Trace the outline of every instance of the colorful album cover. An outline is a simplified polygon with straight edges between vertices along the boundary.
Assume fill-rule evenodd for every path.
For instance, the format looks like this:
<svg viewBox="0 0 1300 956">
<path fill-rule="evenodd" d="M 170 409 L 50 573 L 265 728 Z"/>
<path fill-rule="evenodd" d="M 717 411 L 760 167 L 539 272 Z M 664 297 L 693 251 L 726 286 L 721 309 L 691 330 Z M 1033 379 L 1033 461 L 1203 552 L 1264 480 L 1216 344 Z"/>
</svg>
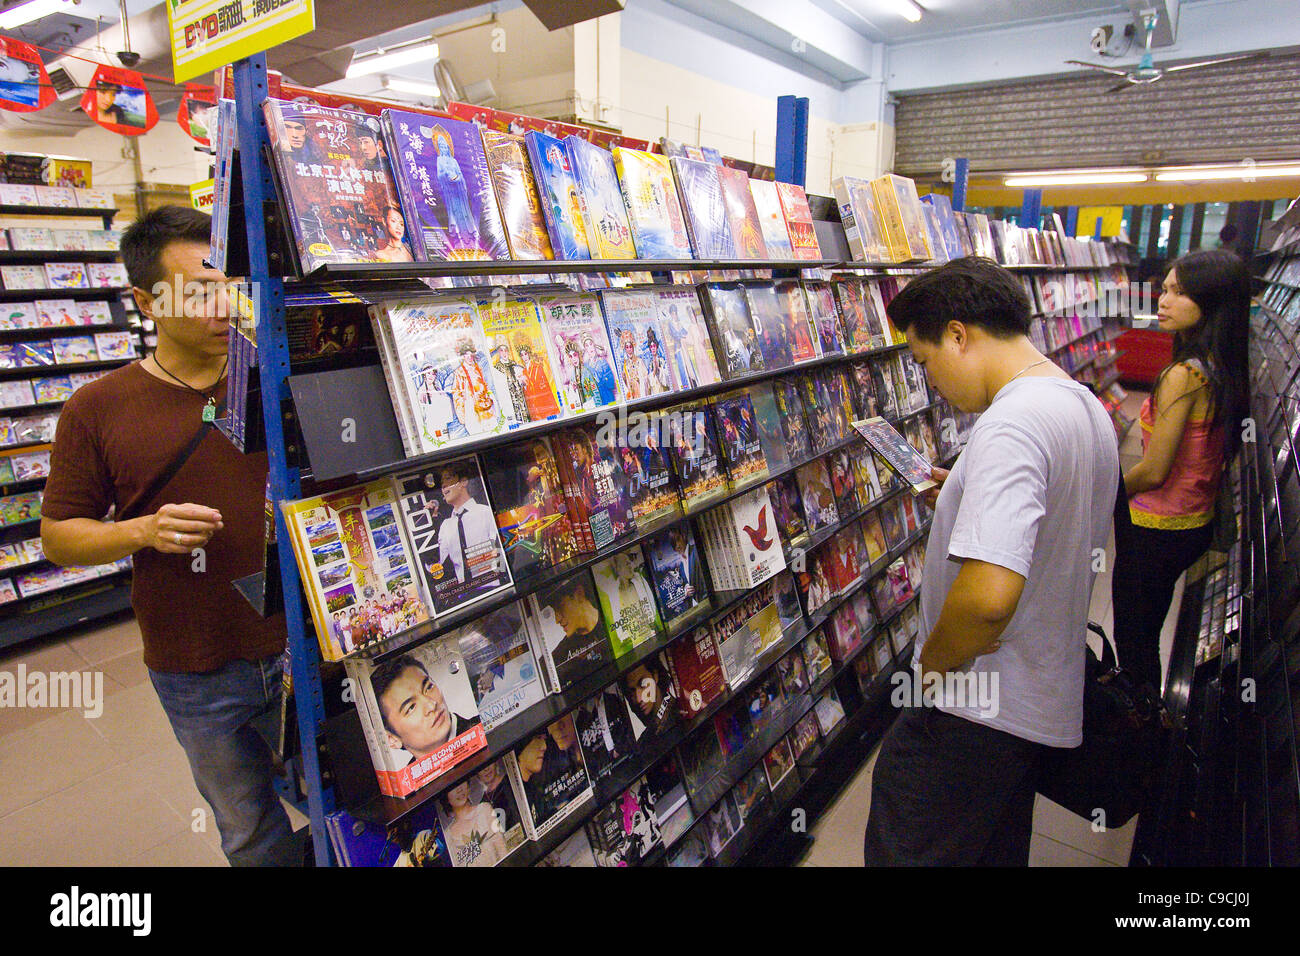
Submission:
<svg viewBox="0 0 1300 956">
<path fill-rule="evenodd" d="M 885 576 L 893 593 L 893 602 L 896 607 L 900 606 L 915 595 L 910 581 L 908 577 L 905 562 L 900 558 L 892 563 L 887 570 Z"/>
<path fill-rule="evenodd" d="M 678 726 L 681 720 L 678 693 L 673 681 L 665 653 L 646 657 L 621 675 L 620 682 L 633 722 L 633 730 L 638 740 L 660 737 Z"/>
<path fill-rule="evenodd" d="M 508 767 L 522 798 L 529 833 L 535 839 L 547 833 L 576 807 L 591 798 L 592 790 L 572 714 L 568 714 L 530 737 L 513 751 Z"/>
<path fill-rule="evenodd" d="M 395 159 L 393 167 L 410 230 L 415 257 L 419 260 L 503 260 L 511 257 L 479 130 L 473 123 L 388 108 L 383 113 L 383 124 L 390 155 Z M 382 158 L 368 160 L 373 166 Z"/>
<path fill-rule="evenodd" d="M 432 611 L 435 617 L 502 591 L 512 584 L 510 572 L 476 457 L 470 456 L 397 475 L 393 480 L 401 501 L 401 512 L 421 573 Z"/>
<path fill-rule="evenodd" d="M 685 214 L 695 257 L 701 259 L 732 259 L 736 257 L 736 249 L 729 221 L 718 168 L 711 163 L 674 156 L 670 161 Z"/>
<path fill-rule="evenodd" d="M 47 279 L 43 265 L 6 265 L 0 267 L 0 277 L 6 290 L 37 290 L 47 288 Z"/>
<path fill-rule="evenodd" d="M 879 414 L 875 391 L 875 384 L 871 371 L 869 362 L 864 361 L 853 363 L 849 374 L 853 393 L 854 419 L 874 417 Z"/>
<path fill-rule="evenodd" d="M 699 549 L 689 525 L 685 523 L 678 523 L 651 536 L 646 542 L 646 552 L 649 557 L 649 567 L 663 622 L 670 626 L 708 611 L 710 593 Z"/>
<path fill-rule="evenodd" d="M 49 228 L 39 227 L 12 227 L 7 230 L 8 239 L 13 250 L 24 251 L 51 251 L 55 249 L 53 232 Z"/>
<path fill-rule="evenodd" d="M 840 515 L 850 515 L 858 510 L 859 504 L 856 470 L 847 450 L 842 449 L 828 456 L 829 469 L 836 508 Z"/>
<path fill-rule="evenodd" d="M 663 521 L 681 515 L 680 501 L 673 479 L 668 456 L 659 441 L 671 439 L 670 427 L 658 413 L 650 413 L 644 422 L 634 422 L 627 431 L 626 442 L 618 444 L 617 453 L 625 476 L 632 515 L 638 528 L 646 530 Z"/>
<path fill-rule="evenodd" d="M 626 701 L 617 685 L 611 684 L 598 693 L 586 698 L 573 713 L 575 725 L 588 773 L 593 781 L 600 781 L 633 757 L 637 748 L 637 740 Z"/>
<path fill-rule="evenodd" d="M 303 103 L 268 99 L 263 106 L 278 175 L 289 207 L 287 216 L 303 271 L 307 274 L 324 264 L 411 261 L 413 257 L 407 223 L 387 156 L 380 152 L 379 120 L 359 113 Z"/>
<path fill-rule="evenodd" d="M 121 331 L 94 333 L 93 339 L 99 361 L 106 361 L 133 358 L 136 354 L 134 337 L 131 332 Z"/>
<path fill-rule="evenodd" d="M 76 303 L 77 318 L 77 324 L 86 326 L 99 325 L 111 325 L 116 323 L 108 302 L 101 301 L 82 301 Z"/>
<path fill-rule="evenodd" d="M 500 432 L 505 428 L 505 415 L 495 390 L 490 362 L 477 308 L 472 299 L 442 299 L 391 301 L 373 308 L 374 321 L 386 323 L 395 353 L 396 367 L 388 380 L 395 408 L 405 402 L 422 452 L 429 452 L 469 438 Z"/>
<path fill-rule="evenodd" d="M 549 660 L 556 689 L 561 691 L 612 660 L 613 654 L 599 598 L 590 574 L 584 571 L 529 596 L 530 621 L 542 651 Z"/>
<path fill-rule="evenodd" d="M 390 637 L 430 618 L 413 569 L 413 552 L 405 537 L 399 515 L 400 504 L 390 481 L 386 479 L 327 495 L 283 504 L 324 660 L 335 661 L 377 640 Z"/>
<path fill-rule="evenodd" d="M 785 260 L 794 258 L 792 247 L 786 224 L 776 183 L 771 181 L 750 179 L 749 184 L 752 200 L 758 215 L 762 235 L 768 258 L 776 260 Z"/>
<path fill-rule="evenodd" d="M 830 406 L 828 390 L 819 387 L 819 377 L 816 373 L 810 372 L 794 378 L 802 404 L 811 447 L 815 449 L 824 449 L 837 442 L 835 410 Z"/>
<path fill-rule="evenodd" d="M 623 867 L 639 866 L 663 841 L 653 795 L 644 777 L 634 782 L 615 800 L 597 812 L 587 824 L 587 830 L 598 866 Z"/>
<path fill-rule="evenodd" d="M 34 388 L 39 388 L 42 381 L 58 381 L 66 377 L 61 376 L 53 379 L 21 379 L 0 381 L 0 408 L 11 408 L 35 404 L 38 400 L 34 394 Z M 68 397 L 72 391 L 70 381 L 68 387 Z M 51 399 L 61 401 L 66 399 Z"/>
<path fill-rule="evenodd" d="M 789 734 L 789 739 L 794 757 L 796 762 L 802 759 L 808 752 L 814 748 L 820 738 L 819 726 L 815 714 L 810 713 L 800 720 Z M 861 657 L 857 659 L 862 661 L 866 657 Z"/>
<path fill-rule="evenodd" d="M 797 382 L 791 378 L 782 378 L 773 382 L 773 392 L 791 461 L 800 461 L 808 457 L 812 449 L 809 430 L 806 423 L 802 399 Z"/>
<path fill-rule="evenodd" d="M 507 429 L 560 419 L 562 410 L 537 305 L 533 299 L 492 299 L 479 302 L 478 310 L 487 345 L 494 390 L 506 419 Z"/>
<path fill-rule="evenodd" d="M 736 259 L 765 259 L 769 257 L 763 237 L 761 222 L 749 186 L 749 177 L 741 170 L 719 165 L 717 170 L 727 211 L 727 219 L 733 235 Z"/>
<path fill-rule="evenodd" d="M 851 424 L 854 418 L 850 379 L 841 368 L 828 368 L 818 372 L 816 378 L 819 397 L 824 399 L 831 413 L 832 421 L 832 428 L 837 440 L 852 437 Z"/>
<path fill-rule="evenodd" d="M 89 287 L 85 264 L 68 262 L 45 263 L 44 270 L 47 289 L 73 289 Z"/>
<path fill-rule="evenodd" d="M 889 548 L 880 513 L 873 511 L 860 522 L 870 566 L 873 566 L 888 554 Z"/>
<path fill-rule="evenodd" d="M 715 419 L 703 403 L 677 406 L 661 417 L 660 422 L 666 422 L 669 439 L 669 461 L 676 479 L 681 500 L 688 511 L 697 511 L 728 492 L 727 479 Z"/>
<path fill-rule="evenodd" d="M 345 811 L 336 811 L 326 815 L 325 821 L 336 856 L 343 867 L 401 867 L 446 868 L 452 865 L 433 802 L 429 801 L 418 806 L 395 826 L 388 827 L 358 818 Z"/>
<path fill-rule="evenodd" d="M 578 553 L 561 482 L 551 447 L 544 437 L 511 446 L 508 454 L 486 456 L 485 475 L 500 537 L 508 559 L 512 576 L 516 580 L 567 561 Z"/>
<path fill-rule="evenodd" d="M 820 356 L 818 331 L 809 308 L 803 287 L 798 280 L 783 280 L 775 283 L 774 287 L 781 315 L 787 326 L 793 362 L 797 364 Z"/>
<path fill-rule="evenodd" d="M 577 182 L 585 202 L 587 237 L 592 258 L 629 260 L 637 257 L 613 158 L 610 152 L 589 142 L 577 134 L 571 134 L 564 140 Z"/>
<path fill-rule="evenodd" d="M 663 346 L 668 356 L 675 390 L 683 390 L 716 383 L 721 379 L 706 320 L 697 295 L 693 289 L 674 288 L 653 291 L 658 324 L 664 338 Z"/>
<path fill-rule="evenodd" d="M 566 498 L 570 505 L 570 519 L 575 528 L 575 535 L 583 532 L 582 524 L 586 524 L 590 538 L 584 550 L 602 550 L 621 538 L 635 531 L 635 522 L 628 493 L 627 478 L 622 468 L 617 448 L 610 442 L 598 442 L 595 427 L 570 429 L 559 434 L 552 444 L 561 478 L 566 486 Z"/>
<path fill-rule="evenodd" d="M 665 350 L 663 334 L 659 326 L 654 293 L 647 291 L 609 291 L 601 293 L 602 305 L 624 395 L 628 402 L 674 390 L 671 362 Z"/>
<path fill-rule="evenodd" d="M 901 514 L 894 503 L 888 503 L 876 511 L 880 517 L 884 532 L 887 546 L 891 550 L 898 547 L 906 537 L 905 525 Z"/>
<path fill-rule="evenodd" d="M 836 506 L 833 489 L 824 460 L 817 459 L 798 468 L 795 474 L 802 502 L 804 517 L 810 532 L 814 533 L 826 527 L 836 524 L 840 519 Z"/>
<path fill-rule="evenodd" d="M 592 571 L 611 646 L 617 658 L 629 653 L 637 646 L 655 637 L 663 627 L 658 611 L 642 553 L 640 547 L 631 547 L 593 565 Z"/>
<path fill-rule="evenodd" d="M 901 434 L 882 417 L 852 422 L 853 426 L 871 445 L 894 471 L 908 481 L 915 494 L 936 486 L 931 474 L 931 466 L 917 450 L 908 444 Z"/>
<path fill-rule="evenodd" d="M 498 864 L 525 842 L 526 838 L 518 803 L 501 760 L 497 760 L 437 796 L 434 802 L 453 867 L 491 867 Z"/>
<path fill-rule="evenodd" d="M 543 298 L 538 302 L 543 315 L 553 369 L 562 399 L 570 414 L 598 409 L 618 403 L 622 397 L 615 369 L 615 360 L 597 296 L 578 294 Z"/>
<path fill-rule="evenodd" d="M 810 684 L 805 659 L 800 649 L 797 648 L 787 654 L 778 661 L 777 671 L 785 697 L 792 699 L 799 695 L 808 691 Z"/>
<path fill-rule="evenodd" d="M 692 248 L 668 156 L 620 147 L 612 150 L 638 257 L 644 259 L 685 260 L 692 258 Z"/>
<path fill-rule="evenodd" d="M 880 498 L 884 492 L 874 457 L 865 443 L 855 443 L 849 447 L 846 454 L 854 469 L 857 488 L 858 502 L 863 507 L 869 506 Z"/>
<path fill-rule="evenodd" d="M 743 286 L 750 317 L 757 334 L 764 367 L 768 369 L 778 369 L 790 366 L 794 362 L 793 353 L 794 343 L 787 317 L 772 284 Z"/>
<path fill-rule="evenodd" d="M 769 470 L 774 473 L 784 470 L 790 463 L 790 453 L 783 425 L 781 412 L 774 394 L 772 384 L 767 382 L 752 386 L 747 389 L 753 409 L 754 419 L 761 448 Z"/>
<path fill-rule="evenodd" d="M 806 545 L 809 537 L 796 477 L 792 475 L 785 475 L 768 485 L 768 489 L 778 530 L 789 552 Z"/>
<path fill-rule="evenodd" d="M 455 631 L 484 728 L 490 731 L 543 699 L 546 692 L 529 639 L 522 608 L 517 602 L 478 618 Z"/>
<path fill-rule="evenodd" d="M 895 384 L 892 366 L 886 357 L 868 362 L 874 388 L 874 395 L 879 417 L 896 418 L 901 412 L 898 402 L 898 394 Z"/>
<path fill-rule="evenodd" d="M 49 476 L 50 451 L 39 451 L 13 455 L 9 460 L 13 474 L 13 479 L 20 482 Z"/>
<path fill-rule="evenodd" d="M 52 347 L 55 364 L 71 364 L 93 362 L 99 359 L 94 336 L 62 336 L 52 340 Z"/>
<path fill-rule="evenodd" d="M 813 219 L 804 188 L 794 184 L 779 182 L 776 185 L 786 226 L 787 233 L 792 247 L 792 258 L 818 260 L 822 258 Z"/>
<path fill-rule="evenodd" d="M 91 287 L 98 288 L 125 288 L 129 286 L 129 281 L 124 266 L 120 263 L 87 263 L 86 268 L 88 282 Z"/>
<path fill-rule="evenodd" d="M 0 497 L 0 526 L 8 526 L 38 520 L 41 516 L 41 507 L 43 496 L 42 491 L 31 491 Z"/>
<path fill-rule="evenodd" d="M 783 739 L 764 756 L 763 765 L 769 785 L 774 792 L 794 768 L 794 757 L 787 738 Z"/>
<path fill-rule="evenodd" d="M 740 390 L 718 397 L 713 406 L 717 430 L 724 461 L 733 489 L 749 483 L 767 475 L 769 467 L 764 455 L 752 401 L 746 391 Z"/>
<path fill-rule="evenodd" d="M 39 322 L 34 304 L 29 302 L 17 302 L 15 303 L 0 303 L 0 330 L 8 330 L 32 328 L 40 327 Z"/>
<path fill-rule="evenodd" d="M 814 706 L 814 710 L 818 724 L 823 735 L 828 735 L 845 718 L 845 712 L 834 686 L 826 690 L 818 699 Z"/>
<path fill-rule="evenodd" d="M 76 314 L 77 310 L 75 301 L 71 299 L 51 299 L 49 300 L 38 300 L 34 303 L 36 310 L 37 318 L 39 327 L 52 327 L 73 326 L 77 325 Z"/>
<path fill-rule="evenodd" d="M 540 199 L 536 186 L 525 140 L 522 136 L 483 128 L 481 135 L 487 165 L 495 191 L 512 258 L 516 260 L 541 260 L 554 258 Z"/>
<path fill-rule="evenodd" d="M 73 385 L 69 376 L 50 376 L 36 379 L 31 382 L 27 396 L 29 401 L 15 404 L 41 404 L 62 402 L 70 398 L 74 391 Z M 21 385 L 27 386 L 28 382 L 22 382 Z"/>
<path fill-rule="evenodd" d="M 553 251 L 557 259 L 572 260 L 583 260 L 592 258 L 590 238 L 586 230 L 587 213 L 583 194 L 575 177 L 574 168 L 569 152 L 564 141 L 535 130 L 530 130 L 524 134 Z"/>
<path fill-rule="evenodd" d="M 743 587 L 752 588 L 772 577 L 787 566 L 765 487 L 759 486 L 730 501 L 720 512 L 722 520 L 728 524 L 729 534 L 739 543 L 736 572 Z"/>
<path fill-rule="evenodd" d="M 730 379 L 752 372 L 761 371 L 766 367 L 755 322 L 751 317 L 744 287 L 709 284 L 702 288 L 713 337 L 715 354 L 719 359 L 724 379 Z"/>
<path fill-rule="evenodd" d="M 687 797 L 683 777 L 676 756 L 671 752 L 657 763 L 645 774 L 646 783 L 655 802 L 655 816 L 660 826 L 664 843 L 671 846 L 689 830 L 696 818 L 694 810 Z"/>
<path fill-rule="evenodd" d="M 802 648 L 807 673 L 810 683 L 815 683 L 821 675 L 831 668 L 832 663 L 827 642 L 821 628 L 817 628 L 803 643 Z"/>
</svg>

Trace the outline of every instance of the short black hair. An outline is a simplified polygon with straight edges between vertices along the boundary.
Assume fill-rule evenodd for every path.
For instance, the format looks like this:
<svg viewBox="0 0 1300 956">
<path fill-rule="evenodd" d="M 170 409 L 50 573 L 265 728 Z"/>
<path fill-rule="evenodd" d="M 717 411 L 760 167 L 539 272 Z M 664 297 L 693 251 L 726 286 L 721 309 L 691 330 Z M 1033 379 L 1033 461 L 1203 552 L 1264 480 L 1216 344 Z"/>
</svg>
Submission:
<svg viewBox="0 0 1300 956">
<path fill-rule="evenodd" d="M 970 256 L 957 259 L 913 279 L 893 298 L 886 308 L 889 318 L 901 332 L 937 344 L 950 320 L 978 327 L 997 338 L 1003 339 L 1028 334 L 1032 309 L 1029 298 L 1017 277 L 988 258 Z"/>
<path fill-rule="evenodd" d="M 164 280 L 161 258 L 166 247 L 175 242 L 209 243 L 211 234 L 211 216 L 187 206 L 165 205 L 150 211 L 131 224 L 123 233 L 120 244 L 121 257 L 132 286 L 151 292 L 156 284 Z"/>
</svg>

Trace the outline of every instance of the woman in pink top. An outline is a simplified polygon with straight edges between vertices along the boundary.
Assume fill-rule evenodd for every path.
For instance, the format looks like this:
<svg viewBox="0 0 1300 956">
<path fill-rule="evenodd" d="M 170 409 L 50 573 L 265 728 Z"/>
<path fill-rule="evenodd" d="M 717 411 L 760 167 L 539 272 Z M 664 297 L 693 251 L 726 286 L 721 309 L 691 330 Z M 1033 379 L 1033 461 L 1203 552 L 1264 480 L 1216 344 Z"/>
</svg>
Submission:
<svg viewBox="0 0 1300 956">
<path fill-rule="evenodd" d="M 1159 638 L 1178 577 L 1203 554 L 1211 539 L 1216 497 L 1222 473 L 1241 445 L 1242 419 L 1248 415 L 1247 346 L 1249 311 L 1249 276 L 1240 257 L 1223 249 L 1190 252 L 1173 263 L 1164 281 L 1157 310 L 1160 328 L 1174 334 L 1173 363 L 1163 369 L 1141 411 L 1143 458 L 1123 475 L 1133 524 L 1130 535 L 1117 531 L 1117 555 L 1113 581 L 1115 641 L 1122 664 L 1140 678 L 1160 686 Z"/>
</svg>

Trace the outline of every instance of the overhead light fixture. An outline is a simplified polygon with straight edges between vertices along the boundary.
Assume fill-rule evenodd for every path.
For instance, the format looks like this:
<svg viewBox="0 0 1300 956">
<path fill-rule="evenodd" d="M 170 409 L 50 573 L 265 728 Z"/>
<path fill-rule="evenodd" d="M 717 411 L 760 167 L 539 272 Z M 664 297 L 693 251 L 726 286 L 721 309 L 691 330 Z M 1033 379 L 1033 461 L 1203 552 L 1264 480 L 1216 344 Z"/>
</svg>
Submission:
<svg viewBox="0 0 1300 956">
<path fill-rule="evenodd" d="M 1145 172 L 1133 171 L 1078 170 L 1067 173 L 1023 173 L 1006 176 L 1003 181 L 1005 186 L 1023 188 L 1080 185 L 1102 185 L 1145 182 L 1149 176 Z"/>
<path fill-rule="evenodd" d="M 1293 177 L 1300 177 L 1300 162 L 1280 165 L 1237 165 L 1226 167 L 1191 167 L 1171 169 L 1155 173 L 1155 179 L 1160 182 L 1176 182 Z"/>
<path fill-rule="evenodd" d="M 893 0 L 893 6 L 896 12 L 906 20 L 913 23 L 919 22 L 922 18 L 923 12 L 923 8 L 913 0 Z"/>
<path fill-rule="evenodd" d="M 0 29 L 10 30 L 50 15 L 64 11 L 70 5 L 64 0 L 29 0 L 29 2 L 7 9 L 0 15 Z"/>
<path fill-rule="evenodd" d="M 386 77 L 382 80 L 384 88 L 391 91 L 405 93 L 436 99 L 442 95 L 438 85 L 399 78 Z"/>
<path fill-rule="evenodd" d="M 359 60 L 355 58 L 349 66 L 346 75 L 348 79 L 394 69 L 415 63 L 436 59 L 440 56 L 438 42 L 431 40 L 420 40 L 411 45 L 376 51 L 376 54 Z"/>
</svg>

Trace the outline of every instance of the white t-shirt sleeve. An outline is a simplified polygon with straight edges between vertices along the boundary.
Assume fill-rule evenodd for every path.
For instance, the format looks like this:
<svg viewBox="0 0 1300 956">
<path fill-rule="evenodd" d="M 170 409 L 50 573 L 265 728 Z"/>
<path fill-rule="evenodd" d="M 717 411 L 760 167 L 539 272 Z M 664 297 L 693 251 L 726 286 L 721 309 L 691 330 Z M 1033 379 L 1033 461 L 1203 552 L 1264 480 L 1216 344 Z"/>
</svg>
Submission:
<svg viewBox="0 0 1300 956">
<path fill-rule="evenodd" d="M 987 423 L 964 452 L 962 493 L 948 548 L 950 557 L 982 560 L 1008 569 L 1028 578 L 1038 530 L 1044 514 L 1048 479 L 1048 462 L 1042 448 L 1025 432 L 1013 424 L 999 421 Z"/>
</svg>

